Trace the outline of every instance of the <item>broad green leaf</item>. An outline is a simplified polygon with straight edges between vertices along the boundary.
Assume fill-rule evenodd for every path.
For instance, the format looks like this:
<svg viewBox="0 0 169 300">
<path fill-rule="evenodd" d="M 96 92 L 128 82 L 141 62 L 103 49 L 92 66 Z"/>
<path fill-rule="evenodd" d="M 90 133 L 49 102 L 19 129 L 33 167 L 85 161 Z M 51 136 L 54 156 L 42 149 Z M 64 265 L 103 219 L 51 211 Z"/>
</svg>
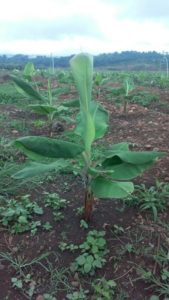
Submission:
<svg viewBox="0 0 169 300">
<path fill-rule="evenodd" d="M 39 160 L 45 157 L 52 158 L 63 158 L 68 159 L 75 158 L 75 157 L 83 152 L 84 148 L 80 145 L 73 143 L 61 140 L 58 140 L 50 138 L 39 136 L 30 136 L 21 138 L 15 140 L 14 145 L 19 149 L 24 152 L 27 156 L 34 160 Z"/>
<path fill-rule="evenodd" d="M 86 259 L 84 255 L 79 255 L 81 256 L 78 256 L 76 260 L 79 266 L 80 265 L 81 266 L 85 264 L 86 260 Z"/>
<path fill-rule="evenodd" d="M 87 262 L 85 263 L 83 269 L 84 267 L 84 272 L 87 273 L 89 273 L 91 271 L 92 265 L 93 264 L 91 264 Z"/>
<path fill-rule="evenodd" d="M 12 176 L 15 179 L 24 179 L 32 177 L 39 175 L 41 175 L 44 173 L 48 172 L 53 171 L 53 170 L 57 172 L 62 169 L 68 166 L 69 165 L 68 162 L 62 159 L 58 159 L 60 160 L 53 162 L 49 164 L 45 164 L 33 162 L 29 165 L 20 171 L 19 171 Z"/>
<path fill-rule="evenodd" d="M 83 112 L 88 112 L 89 110 L 89 104 L 91 100 L 92 85 L 93 75 L 93 58 L 90 54 L 82 53 L 75 56 L 70 60 L 70 64 L 72 71 L 74 77 L 76 82 L 78 91 L 80 96 L 80 105 Z"/>
<path fill-rule="evenodd" d="M 101 105 L 94 101 L 91 101 L 90 106 L 89 104 L 89 109 L 91 117 L 92 117 L 95 129 L 95 134 L 94 139 L 95 139 L 103 137 L 108 127 L 108 117 L 109 119 L 108 113 Z M 75 130 L 75 133 L 78 134 L 83 137 L 84 125 L 83 114 L 80 112 L 77 116 L 77 126 Z M 84 117 L 85 119 L 85 116 Z"/>
<path fill-rule="evenodd" d="M 32 98 L 36 100 L 45 101 L 45 99 L 27 82 L 21 79 L 14 76 L 11 76 L 11 77 L 14 82 L 19 88 L 20 89 L 27 95 Z"/>
<path fill-rule="evenodd" d="M 33 63 L 32 62 L 28 62 L 25 66 L 24 69 L 23 74 L 26 79 L 31 80 L 31 78 L 35 73 L 35 68 Z"/>
<path fill-rule="evenodd" d="M 89 152 L 91 151 L 91 145 L 95 138 L 95 126 L 94 121 L 90 113 L 86 114 L 81 112 L 81 113 L 77 115 L 78 124 L 74 131 L 77 134 L 81 136 L 84 142 L 85 148 L 86 151 Z"/>
<path fill-rule="evenodd" d="M 112 167 L 109 163 L 105 168 L 104 165 L 97 168 L 90 168 L 89 172 L 94 175 L 104 175 L 102 174 L 106 175 L 115 180 L 129 180 L 139 175 L 144 171 L 150 167 L 153 163 L 153 161 L 150 161 L 149 163 L 138 165 L 122 162 L 121 163 L 112 165 Z"/>
<path fill-rule="evenodd" d="M 101 105 L 94 101 L 91 101 L 90 106 L 90 112 L 93 118 L 95 127 L 95 139 L 103 137 L 104 135 L 107 130 L 108 126 L 108 121 L 109 117 L 108 113 Z"/>
<path fill-rule="evenodd" d="M 126 197 L 134 191 L 134 187 L 133 183 L 129 182 L 114 182 L 105 178 L 101 176 L 99 176 L 92 180 L 91 184 L 91 188 L 95 196 L 99 198 L 122 198 Z"/>
<path fill-rule="evenodd" d="M 158 158 L 166 155 L 167 154 L 163 152 L 149 151 L 138 151 L 140 152 L 134 151 L 126 151 L 120 150 L 122 151 L 114 150 L 110 150 L 104 155 L 108 158 L 102 163 L 103 166 L 112 165 L 119 163 L 125 162 L 137 165 L 145 164 L 155 160 Z"/>
</svg>

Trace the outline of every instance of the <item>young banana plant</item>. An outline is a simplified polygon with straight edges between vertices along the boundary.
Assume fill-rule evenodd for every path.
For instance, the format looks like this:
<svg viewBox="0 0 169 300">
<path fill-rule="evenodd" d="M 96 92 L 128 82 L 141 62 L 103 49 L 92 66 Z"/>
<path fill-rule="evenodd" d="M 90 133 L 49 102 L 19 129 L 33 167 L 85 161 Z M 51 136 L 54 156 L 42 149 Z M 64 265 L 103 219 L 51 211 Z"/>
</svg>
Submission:
<svg viewBox="0 0 169 300">
<path fill-rule="evenodd" d="M 130 92 L 132 92 L 134 88 L 134 84 L 132 80 L 129 78 L 125 80 L 124 83 L 125 94 L 123 102 L 123 111 L 125 115 L 127 114 L 127 110 L 128 100 Z"/>
<path fill-rule="evenodd" d="M 156 159 L 164 155 L 164 153 L 154 151 L 150 152 L 143 151 L 143 152 L 130 151 L 128 143 L 122 143 L 111 145 L 109 149 L 105 149 L 101 158 L 97 161 L 93 160 L 92 155 L 92 151 L 94 147 L 94 142 L 98 139 L 103 137 L 107 130 L 108 126 L 108 112 L 98 103 L 91 99 L 93 72 L 93 59 L 91 55 L 82 53 L 72 58 L 70 62 L 71 67 L 75 80 L 79 94 L 80 110 L 77 116 L 77 125 L 75 129 L 75 133 L 80 136 L 81 142 L 78 144 L 60 140 L 44 137 L 30 136 L 17 139 L 14 143 L 16 147 L 25 153 L 31 159 L 39 162 L 34 162 L 22 170 L 13 175 L 18 179 L 31 177 L 47 171 L 54 170 L 58 171 L 66 167 L 70 164 L 74 165 L 74 160 L 82 156 L 84 161 L 84 165 L 83 172 L 85 180 L 85 193 L 84 197 L 85 207 L 85 220 L 90 220 L 94 204 L 94 198 L 120 198 L 127 197 L 134 189 L 134 185 L 130 180 L 139 175 L 153 164 Z M 45 163 L 41 163 L 43 159 L 48 159 Z M 51 159 L 50 164 L 49 159 Z"/>
<path fill-rule="evenodd" d="M 47 95 L 45 98 L 40 92 L 37 86 L 38 85 L 32 84 L 32 80 L 29 79 L 32 78 L 32 73 L 31 65 L 26 65 L 25 69 L 24 70 L 24 78 L 27 80 L 24 80 L 15 76 L 11 76 L 12 79 L 18 91 L 19 92 L 25 96 L 25 95 L 39 103 L 31 104 L 27 107 L 36 113 L 45 115 L 48 117 L 49 125 L 52 126 L 52 122 L 55 116 L 59 116 L 61 115 L 68 110 L 68 109 L 65 102 L 65 105 L 58 105 L 54 104 L 54 100 L 52 94 L 52 90 L 50 78 L 48 81 L 47 86 Z"/>
</svg>

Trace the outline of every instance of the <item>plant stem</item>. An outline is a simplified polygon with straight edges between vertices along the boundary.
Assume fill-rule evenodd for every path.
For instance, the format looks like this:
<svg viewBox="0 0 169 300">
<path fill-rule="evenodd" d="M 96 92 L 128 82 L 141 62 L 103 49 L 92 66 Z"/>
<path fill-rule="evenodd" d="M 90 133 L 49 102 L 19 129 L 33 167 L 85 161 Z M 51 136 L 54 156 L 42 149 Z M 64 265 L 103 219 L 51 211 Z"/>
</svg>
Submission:
<svg viewBox="0 0 169 300">
<path fill-rule="evenodd" d="M 93 212 L 94 200 L 94 196 L 92 192 L 88 190 L 86 190 L 85 195 L 85 201 L 84 214 L 84 218 L 86 221 L 90 221 L 91 220 L 92 210 Z"/>
</svg>

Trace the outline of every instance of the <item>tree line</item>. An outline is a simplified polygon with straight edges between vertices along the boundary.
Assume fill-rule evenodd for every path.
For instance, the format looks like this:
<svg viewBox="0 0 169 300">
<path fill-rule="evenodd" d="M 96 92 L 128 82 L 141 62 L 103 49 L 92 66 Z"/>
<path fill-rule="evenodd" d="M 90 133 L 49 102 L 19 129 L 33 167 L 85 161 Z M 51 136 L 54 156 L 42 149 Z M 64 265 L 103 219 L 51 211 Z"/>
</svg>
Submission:
<svg viewBox="0 0 169 300">
<path fill-rule="evenodd" d="M 159 69 L 161 65 L 165 63 L 166 58 L 169 59 L 169 54 L 160 53 L 153 51 L 148 52 L 126 51 L 122 51 L 124 52 L 105 53 L 94 56 L 94 64 L 96 68 L 107 68 L 117 70 L 123 69 L 142 70 L 155 70 Z M 53 67 L 53 64 L 57 68 L 69 68 L 69 61 L 73 55 L 56 57 L 57 56 L 44 56 L 40 55 L 32 57 L 28 55 L 18 54 L 10 56 L 4 54 L 0 56 L 0 68 L 9 69 L 22 69 L 28 61 L 32 61 L 36 68 L 40 69 Z"/>
</svg>

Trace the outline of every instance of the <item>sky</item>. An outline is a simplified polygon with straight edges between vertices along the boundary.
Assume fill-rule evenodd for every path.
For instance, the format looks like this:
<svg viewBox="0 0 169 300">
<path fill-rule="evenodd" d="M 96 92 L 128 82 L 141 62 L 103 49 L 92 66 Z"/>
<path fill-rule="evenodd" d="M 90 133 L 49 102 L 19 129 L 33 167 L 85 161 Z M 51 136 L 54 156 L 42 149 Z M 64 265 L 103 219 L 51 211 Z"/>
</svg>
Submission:
<svg viewBox="0 0 169 300">
<path fill-rule="evenodd" d="M 108 53 L 126 51 L 146 51 L 169 52 L 169 0 L 71 0 L 6 0 L 1 2 L 0 19 L 0 54 L 14 54 L 47 55 L 62 56 L 84 52 L 88 52 L 94 55 L 102 53 Z"/>
</svg>

